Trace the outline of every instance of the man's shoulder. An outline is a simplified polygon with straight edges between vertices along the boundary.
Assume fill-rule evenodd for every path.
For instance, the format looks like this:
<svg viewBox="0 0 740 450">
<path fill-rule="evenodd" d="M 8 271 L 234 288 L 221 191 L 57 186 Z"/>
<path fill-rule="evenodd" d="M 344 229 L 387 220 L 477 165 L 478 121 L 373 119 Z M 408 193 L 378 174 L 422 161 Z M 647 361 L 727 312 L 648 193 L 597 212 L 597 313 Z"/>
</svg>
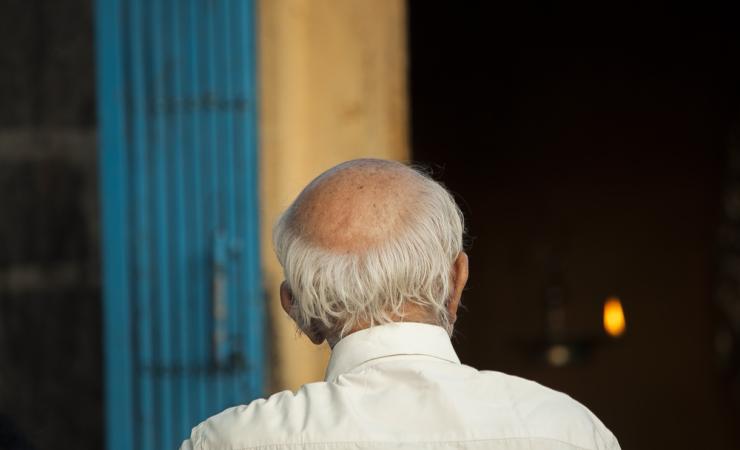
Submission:
<svg viewBox="0 0 740 450">
<path fill-rule="evenodd" d="M 477 376 L 487 384 L 492 386 L 496 386 L 499 395 L 505 394 L 509 400 L 522 410 L 540 408 L 544 405 L 555 405 L 576 411 L 581 411 L 583 406 L 566 394 L 529 379 L 497 371 L 487 370 L 477 370 Z"/>
<path fill-rule="evenodd" d="M 273 444 L 275 435 L 286 436 L 297 435 L 304 426 L 309 414 L 308 408 L 314 409 L 322 405 L 317 405 L 326 395 L 326 390 L 331 388 L 325 381 L 305 385 L 295 392 L 287 390 L 276 393 L 266 398 L 255 399 L 249 403 L 229 408 L 203 421 L 193 429 L 190 438 L 190 445 L 195 449 L 252 447 Z M 317 391 L 321 391 L 321 395 L 316 395 Z"/>
<path fill-rule="evenodd" d="M 501 386 L 509 397 L 511 409 L 528 429 L 541 437 L 558 440 L 565 440 L 572 441 L 574 437 L 579 436 L 585 438 L 580 442 L 570 442 L 586 448 L 619 448 L 615 437 L 596 415 L 581 403 L 564 393 L 545 386 L 537 382 L 516 376 L 494 371 L 480 370 L 480 376 L 494 380 L 495 384 Z M 587 438 L 594 442 L 586 442 Z"/>
<path fill-rule="evenodd" d="M 262 446 L 300 444 L 306 440 L 329 441 L 348 437 L 374 439 L 385 435 L 401 425 L 406 431 L 401 436 L 410 440 L 429 438 L 436 440 L 494 440 L 528 438 L 540 441 L 565 444 L 587 449 L 618 449 L 615 438 L 591 411 L 567 395 L 530 380 L 494 371 L 479 371 L 469 366 L 457 366 L 460 370 L 442 374 L 441 381 L 435 376 L 412 383 L 425 394 L 421 398 L 415 390 L 409 397 L 398 385 L 390 385 L 384 378 L 382 389 L 367 380 L 373 372 L 356 372 L 335 382 L 319 382 L 305 385 L 295 392 L 284 391 L 248 404 L 230 408 L 208 419 L 193 429 L 190 444 L 194 450 L 226 448 L 249 448 Z M 369 431 L 353 422 L 353 417 L 370 418 L 377 426 Z M 413 402 L 414 397 L 426 405 L 447 405 L 446 408 L 421 408 Z M 434 432 L 430 433 L 428 423 L 435 423 Z M 363 430 L 368 436 L 354 436 Z M 414 417 L 408 424 L 405 417 Z M 459 430 L 455 424 L 464 424 Z"/>
</svg>

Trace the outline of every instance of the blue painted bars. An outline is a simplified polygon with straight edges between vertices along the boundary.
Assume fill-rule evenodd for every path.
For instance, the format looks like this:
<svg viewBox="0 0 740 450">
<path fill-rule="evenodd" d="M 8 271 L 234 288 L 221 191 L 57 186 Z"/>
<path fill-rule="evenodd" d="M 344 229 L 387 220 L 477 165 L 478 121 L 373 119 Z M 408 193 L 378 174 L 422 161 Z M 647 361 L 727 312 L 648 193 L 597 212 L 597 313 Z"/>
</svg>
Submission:
<svg viewBox="0 0 740 450">
<path fill-rule="evenodd" d="M 97 0 L 96 20 L 101 191 L 103 218 L 104 302 L 107 449 L 112 450 L 142 450 L 176 448 L 196 423 L 229 406 L 244 403 L 263 394 L 264 312 L 259 260 L 254 0 Z"/>
</svg>

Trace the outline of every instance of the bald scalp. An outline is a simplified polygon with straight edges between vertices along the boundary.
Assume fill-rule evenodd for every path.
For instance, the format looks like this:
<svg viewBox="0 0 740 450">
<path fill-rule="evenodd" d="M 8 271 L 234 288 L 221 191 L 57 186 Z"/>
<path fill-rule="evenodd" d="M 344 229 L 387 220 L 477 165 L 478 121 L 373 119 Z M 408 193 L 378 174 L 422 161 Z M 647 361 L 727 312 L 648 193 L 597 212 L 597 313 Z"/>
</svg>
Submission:
<svg viewBox="0 0 740 450">
<path fill-rule="evenodd" d="M 298 232 L 304 239 L 324 249 L 336 252 L 360 252 L 385 241 L 389 235 L 401 230 L 414 213 L 414 206 L 423 192 L 425 179 L 415 171 L 397 162 L 372 159 L 360 159 L 341 164 L 320 175 L 303 190 L 294 203 L 290 222 L 301 225 Z"/>
<path fill-rule="evenodd" d="M 456 283 L 465 281 L 467 267 L 462 251 L 463 217 L 452 196 L 441 184 L 423 174 L 396 162 L 361 158 L 343 163 L 321 174 L 307 186 L 278 220 L 273 231 L 273 245 L 285 275 L 281 296 L 282 305 L 303 331 L 323 330 L 319 334 L 335 340 L 361 328 L 401 320 L 438 324 L 451 333 L 457 304 Z"/>
</svg>

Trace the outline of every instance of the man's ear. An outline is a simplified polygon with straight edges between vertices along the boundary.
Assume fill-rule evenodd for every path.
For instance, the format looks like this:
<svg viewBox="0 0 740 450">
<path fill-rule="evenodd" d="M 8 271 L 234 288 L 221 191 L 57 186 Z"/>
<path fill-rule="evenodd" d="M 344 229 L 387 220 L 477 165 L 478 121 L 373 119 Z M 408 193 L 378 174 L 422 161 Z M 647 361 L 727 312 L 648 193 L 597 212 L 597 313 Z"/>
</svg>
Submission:
<svg viewBox="0 0 740 450">
<path fill-rule="evenodd" d="M 448 302 L 447 307 L 452 325 L 456 321 L 458 309 L 463 291 L 468 279 L 469 272 L 468 257 L 464 251 L 461 251 L 454 263 L 452 268 L 453 286 L 453 292 L 452 292 Z"/>
<path fill-rule="evenodd" d="M 280 286 L 280 297 L 281 305 L 285 312 L 293 319 L 293 305 L 294 301 L 293 298 L 292 293 L 288 285 L 287 281 L 284 280 Z"/>
<path fill-rule="evenodd" d="M 287 281 L 282 281 L 280 288 L 280 296 L 281 306 L 290 317 L 294 320 L 301 330 L 314 344 L 319 345 L 325 341 L 325 334 L 321 332 L 321 328 L 317 323 L 312 322 L 309 327 L 303 328 L 294 317 L 294 303 L 295 301 Z"/>
</svg>

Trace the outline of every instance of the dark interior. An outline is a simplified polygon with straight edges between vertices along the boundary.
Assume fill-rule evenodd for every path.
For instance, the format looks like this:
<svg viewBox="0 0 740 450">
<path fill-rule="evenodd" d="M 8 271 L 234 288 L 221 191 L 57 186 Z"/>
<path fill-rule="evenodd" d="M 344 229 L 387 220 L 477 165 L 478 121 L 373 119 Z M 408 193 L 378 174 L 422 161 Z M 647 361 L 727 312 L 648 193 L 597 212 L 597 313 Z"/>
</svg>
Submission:
<svg viewBox="0 0 740 450">
<path fill-rule="evenodd" d="M 501 15 L 490 5 L 413 1 L 409 5 L 412 150 L 415 161 L 425 165 L 456 194 L 466 216 L 471 273 L 455 344 L 464 363 L 530 378 L 567 393 L 591 408 L 617 436 L 624 449 L 725 449 L 737 446 L 737 387 L 726 377 L 715 353 L 716 331 L 721 318 L 714 301 L 717 260 L 717 233 L 721 220 L 729 148 L 738 117 L 740 77 L 738 26 L 716 20 L 619 21 L 613 26 L 594 20 L 585 23 L 565 14 L 519 23 Z M 546 294 L 554 285 L 561 290 L 567 335 L 598 340 L 584 360 L 561 367 L 548 366 L 531 344 L 545 338 Z M 622 298 L 628 326 L 624 337 L 609 340 L 602 330 L 602 304 L 612 294 Z"/>
</svg>

